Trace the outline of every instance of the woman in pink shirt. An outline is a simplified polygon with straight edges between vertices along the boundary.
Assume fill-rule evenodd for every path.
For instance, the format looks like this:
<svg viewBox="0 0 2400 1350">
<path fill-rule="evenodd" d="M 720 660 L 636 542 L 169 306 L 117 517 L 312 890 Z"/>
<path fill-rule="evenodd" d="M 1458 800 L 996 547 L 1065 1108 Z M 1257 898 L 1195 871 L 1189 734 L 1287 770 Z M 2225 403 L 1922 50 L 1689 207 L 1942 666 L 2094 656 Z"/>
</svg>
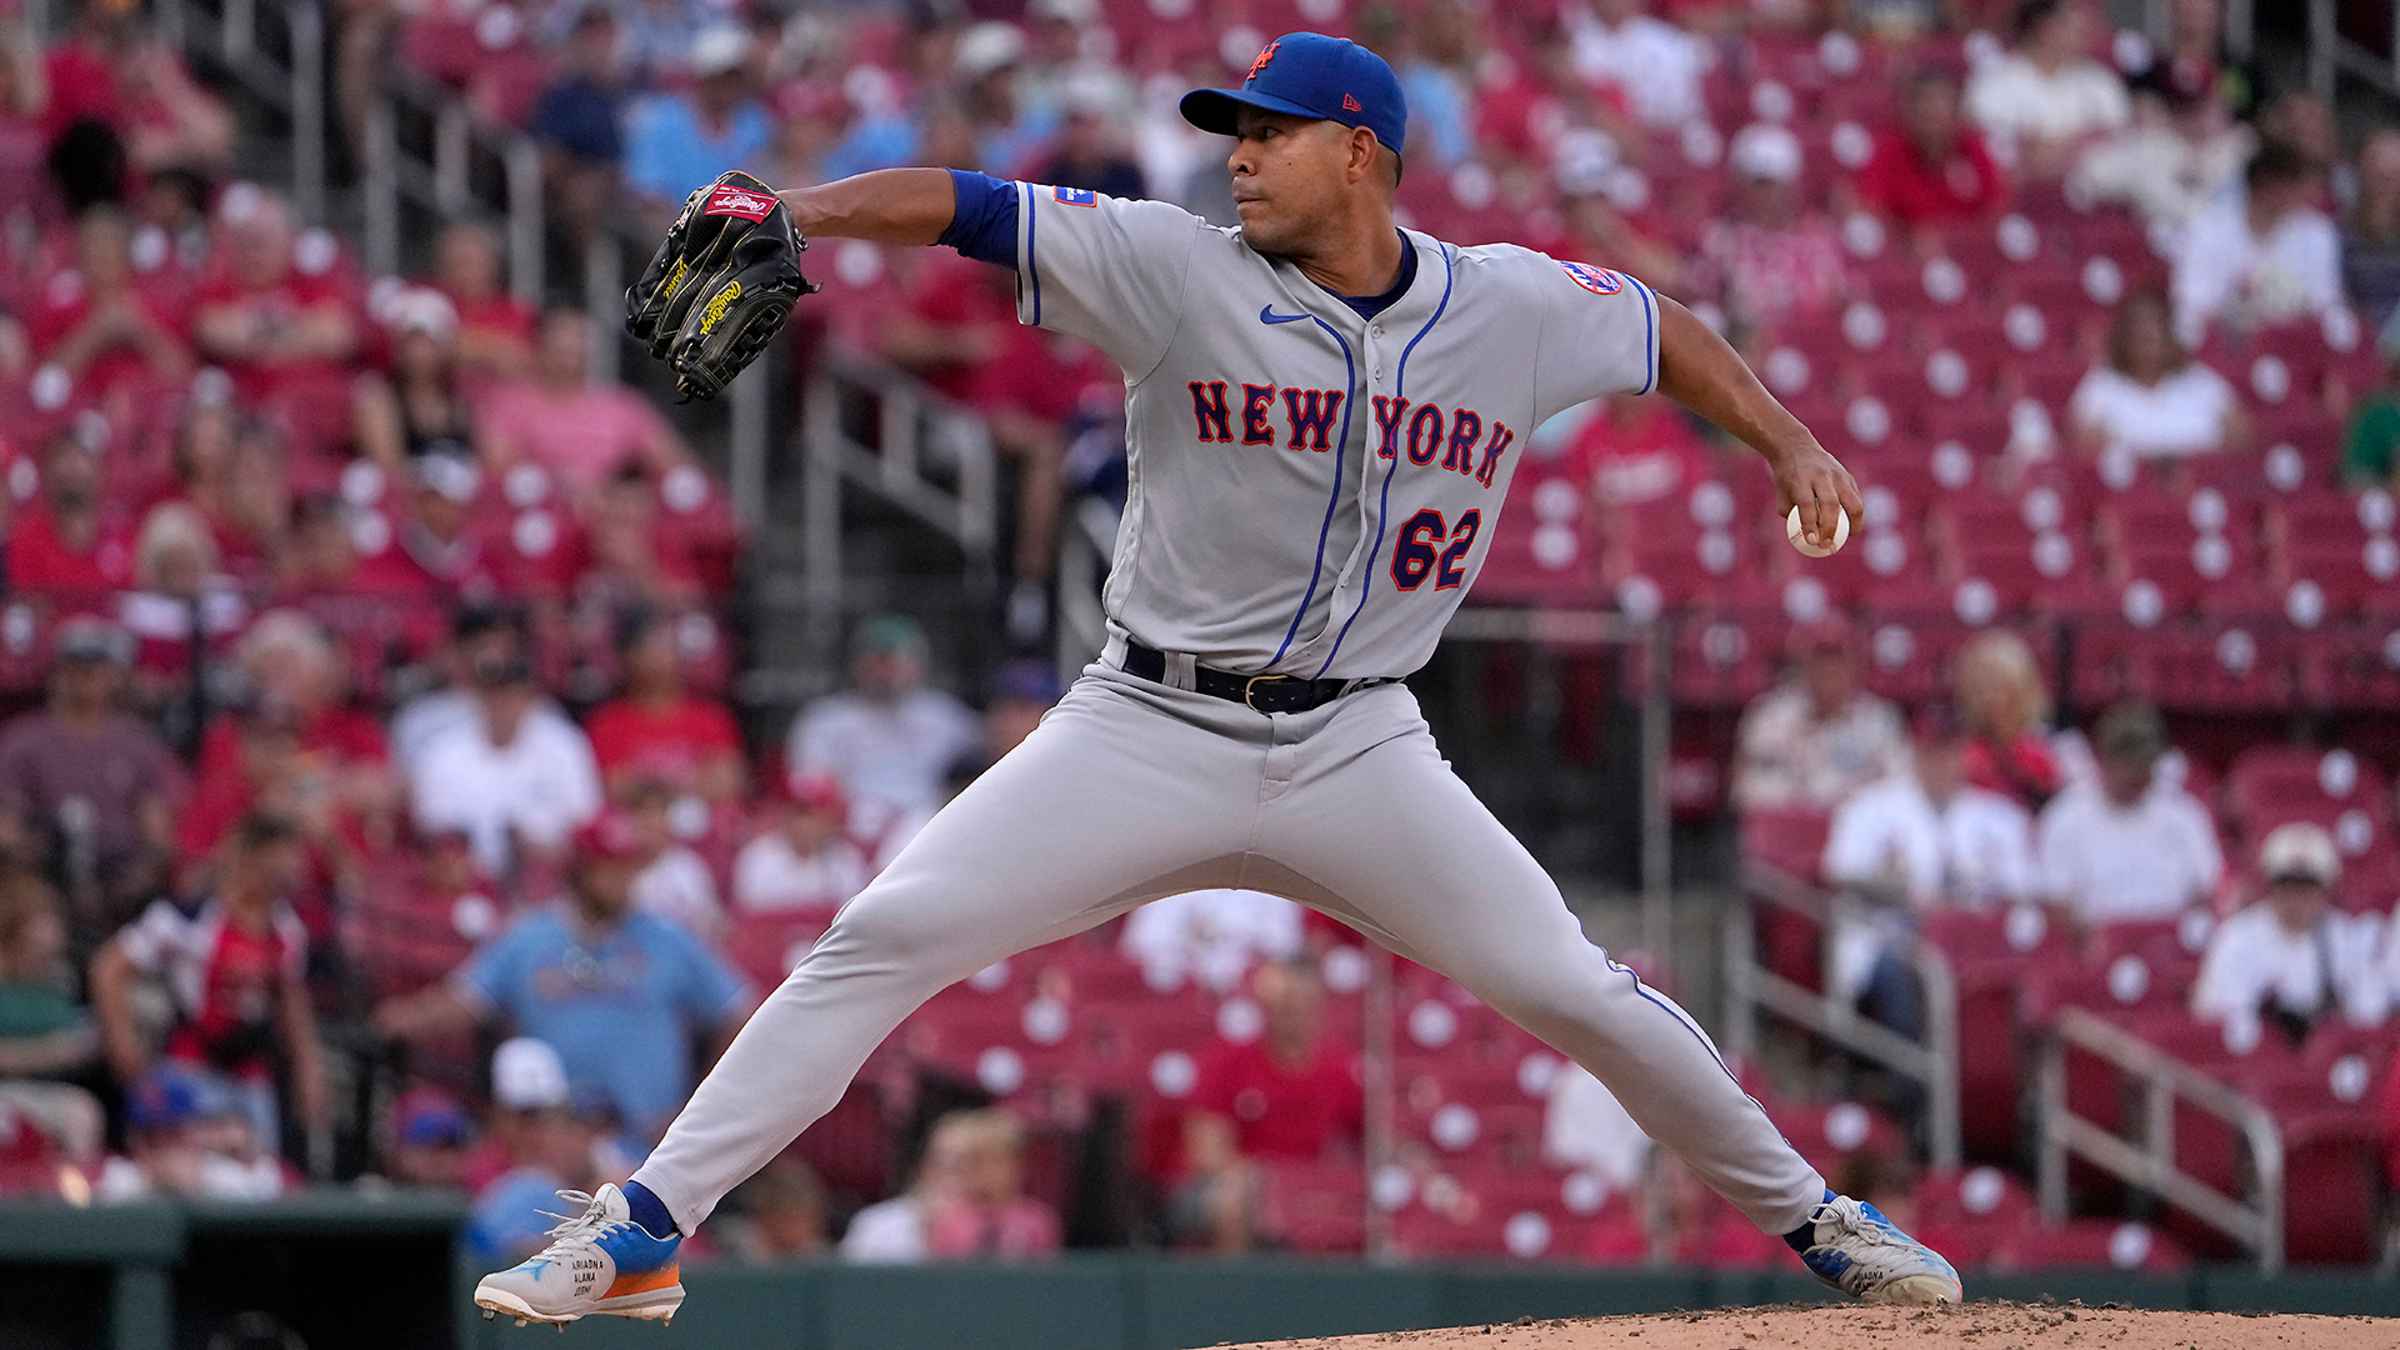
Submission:
<svg viewBox="0 0 2400 1350">
<path fill-rule="evenodd" d="M 493 470 L 504 474 L 522 462 L 542 468 L 574 500 L 586 499 L 629 459 L 659 476 L 690 461 L 689 451 L 655 408 L 638 393 L 622 385 L 593 383 L 588 379 L 590 319 L 578 309 L 552 309 L 543 320 L 532 374 L 494 386 L 484 404 L 482 445 Z"/>
</svg>

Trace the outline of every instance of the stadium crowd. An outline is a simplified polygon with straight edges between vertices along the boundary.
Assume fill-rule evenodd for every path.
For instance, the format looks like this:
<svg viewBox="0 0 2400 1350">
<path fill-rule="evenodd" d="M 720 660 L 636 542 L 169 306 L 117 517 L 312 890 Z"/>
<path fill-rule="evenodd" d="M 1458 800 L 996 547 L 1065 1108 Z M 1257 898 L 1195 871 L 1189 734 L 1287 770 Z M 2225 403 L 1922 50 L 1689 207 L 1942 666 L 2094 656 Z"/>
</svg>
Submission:
<svg viewBox="0 0 2400 1350">
<path fill-rule="evenodd" d="M 722 486 L 643 395 L 591 377 L 595 316 L 515 300 L 487 224 L 452 223 L 417 277 L 362 276 L 351 247 L 238 174 L 237 120 L 129 0 L 88 0 L 46 47 L 12 27 L 0 43 L 1 689 L 19 708 L 0 741 L 0 1190 L 253 1197 L 364 1174 L 471 1194 L 476 1243 L 497 1254 L 535 1243 L 550 1190 L 625 1175 L 765 986 L 950 793 L 1027 733 L 1060 690 L 1044 666 L 1005 664 L 975 710 L 934 683 L 924 633 L 896 614 L 858 626 L 845 688 L 770 729 L 728 702 L 739 658 L 727 605 L 742 543 Z M 2400 132 L 2345 134 L 2324 101 L 2225 56 L 2215 0 L 2179 0 L 2163 46 L 2104 31 L 2081 0 L 1601 0 L 1558 6 L 1248 7 L 1218 43 L 1169 0 L 828 11 L 700 0 L 418 5 L 354 0 L 339 8 L 333 93 L 353 138 L 390 60 L 538 139 L 565 227 L 630 208 L 663 218 L 691 186 L 736 163 L 786 185 L 902 163 L 953 164 L 1232 214 L 1218 144 L 1180 122 L 1168 94 L 1235 74 L 1278 27 L 1345 25 L 1401 70 L 1416 123 L 1402 203 L 1411 222 L 1458 239 L 1505 238 L 1634 272 L 1721 322 L 1783 395 L 1883 490 L 1845 572 L 1753 629 L 1726 801 L 1746 820 L 1814 819 L 1793 866 L 1861 900 L 1834 932 L 1823 985 L 1904 1032 L 1925 1026 L 1905 956 L 1935 913 L 2041 903 L 2070 931 L 2218 919 L 2184 955 L 2191 1011 L 2213 1021 L 2382 1025 L 2400 969 L 2386 781 L 2367 759 L 2308 756 L 2333 813 L 2269 820 L 2232 757 L 2172 756 L 2160 714 L 2130 701 L 2078 733 L 2053 725 L 2048 653 L 1997 629 L 1948 654 L 1954 687 L 1880 695 L 1883 635 L 1840 617 L 1848 602 L 2001 575 L 1989 531 L 1925 506 L 1973 482 L 2014 516 L 2042 490 L 2071 499 L 1998 607 L 2105 586 L 2097 612 L 2331 574 L 2295 505 L 2259 508 L 2236 487 L 2290 472 L 2361 530 L 2366 583 L 2331 602 L 2377 613 L 2400 420 Z M 1408 1165 L 1365 1175 L 1360 953 L 1351 934 L 1268 896 L 1210 892 L 1157 903 L 1112 932 L 992 968 L 912 1019 L 837 1112 L 746 1189 L 710 1243 L 730 1255 L 1019 1256 L 1122 1240 L 1356 1250 L 1370 1198 L 1412 1251 L 1787 1260 L 1659 1161 L 1599 1086 L 1422 972 L 1406 970 L 1397 1109 Z M 982 415 L 1016 470 L 1011 638 L 1037 637 L 1065 496 L 1123 492 L 1117 375 L 1087 349 L 1016 325 L 1007 275 L 944 254 L 833 245 L 798 336 L 872 352 Z M 1724 527 L 1761 486 L 1728 450 L 1660 401 L 1611 400 L 1543 427 L 1524 520 L 1486 578 L 1495 594 L 1706 608 L 1797 576 L 1771 532 Z M 1916 1176 L 1902 1124 L 1791 1104 L 1787 1132 L 1924 1235 L 2029 1203 L 2010 1178 Z M 2077 496 L 2091 482 L 2155 486 L 2165 519 Z M 1088 1185 L 1133 1176 L 1146 1205 Z"/>
</svg>

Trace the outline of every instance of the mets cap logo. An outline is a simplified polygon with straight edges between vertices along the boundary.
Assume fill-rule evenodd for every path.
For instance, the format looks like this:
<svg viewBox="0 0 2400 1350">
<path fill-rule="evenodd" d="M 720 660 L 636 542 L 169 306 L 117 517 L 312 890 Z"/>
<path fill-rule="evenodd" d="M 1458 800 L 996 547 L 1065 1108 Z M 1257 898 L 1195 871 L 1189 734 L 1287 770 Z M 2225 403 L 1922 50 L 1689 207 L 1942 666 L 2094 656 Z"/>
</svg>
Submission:
<svg viewBox="0 0 2400 1350">
<path fill-rule="evenodd" d="M 1271 62 L 1277 53 L 1280 43 L 1280 39 L 1270 42 L 1262 49 L 1249 68 L 1245 78 L 1245 85 L 1256 79 L 1259 75 Z"/>
<path fill-rule="evenodd" d="M 1623 288 L 1624 278 L 1618 273 L 1580 262 L 1561 260 L 1560 265 L 1575 283 L 1592 294 L 1606 296 L 1618 294 Z"/>
<path fill-rule="evenodd" d="M 776 199 L 768 195 L 751 191 L 732 184 L 721 184 L 714 187 L 703 209 L 703 215 L 739 217 L 753 221 L 763 221 L 777 205 Z"/>
</svg>

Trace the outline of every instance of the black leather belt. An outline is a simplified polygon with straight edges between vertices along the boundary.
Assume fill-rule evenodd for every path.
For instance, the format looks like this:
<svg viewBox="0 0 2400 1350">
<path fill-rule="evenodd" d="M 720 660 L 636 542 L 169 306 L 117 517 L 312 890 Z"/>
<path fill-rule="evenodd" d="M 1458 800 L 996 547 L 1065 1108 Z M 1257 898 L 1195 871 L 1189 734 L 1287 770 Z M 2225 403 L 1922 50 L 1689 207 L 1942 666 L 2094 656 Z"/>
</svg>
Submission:
<svg viewBox="0 0 2400 1350">
<path fill-rule="evenodd" d="M 1249 675 L 1194 665 L 1194 688 L 1199 693 L 1243 705 L 1263 713 L 1292 713 L 1313 710 L 1355 690 L 1396 682 L 1390 678 L 1358 679 L 1307 679 L 1284 675 Z M 1155 682 L 1165 682 L 1167 660 L 1164 653 L 1128 639 L 1121 667 L 1128 674 Z"/>
</svg>

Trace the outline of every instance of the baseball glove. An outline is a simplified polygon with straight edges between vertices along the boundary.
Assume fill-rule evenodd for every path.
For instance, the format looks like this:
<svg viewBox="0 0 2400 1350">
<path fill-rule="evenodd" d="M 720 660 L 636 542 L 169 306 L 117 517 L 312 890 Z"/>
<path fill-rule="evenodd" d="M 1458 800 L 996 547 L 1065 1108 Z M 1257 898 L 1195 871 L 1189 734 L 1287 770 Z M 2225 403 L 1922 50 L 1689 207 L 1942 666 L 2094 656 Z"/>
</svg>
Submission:
<svg viewBox="0 0 2400 1350">
<path fill-rule="evenodd" d="M 652 260 L 626 295 L 628 333 L 674 369 L 681 399 L 713 398 L 758 355 L 784 324 L 796 299 L 820 289 L 802 274 L 798 256 L 806 247 L 773 189 L 749 174 L 731 170 L 689 196 Z"/>
</svg>

